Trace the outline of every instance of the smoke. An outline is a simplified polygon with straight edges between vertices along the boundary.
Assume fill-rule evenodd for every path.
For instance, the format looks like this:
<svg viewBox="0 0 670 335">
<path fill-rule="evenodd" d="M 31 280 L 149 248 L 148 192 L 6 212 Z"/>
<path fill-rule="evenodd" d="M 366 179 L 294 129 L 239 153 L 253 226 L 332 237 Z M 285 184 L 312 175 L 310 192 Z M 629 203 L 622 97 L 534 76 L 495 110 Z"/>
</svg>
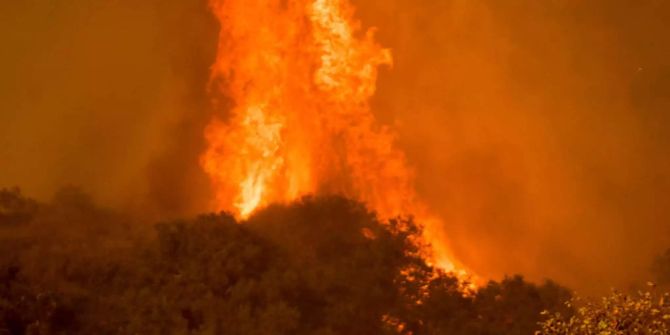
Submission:
<svg viewBox="0 0 670 335">
<path fill-rule="evenodd" d="M 651 256 L 668 246 L 669 194 L 668 119 L 670 88 L 670 7 L 663 1 L 457 1 L 421 2 L 400 0 L 396 1 L 359 1 L 359 14 L 366 24 L 378 26 L 381 43 L 392 48 L 396 67 L 381 78 L 375 108 L 390 123 L 398 124 L 401 144 L 416 167 L 420 191 L 445 219 L 445 228 L 460 259 L 485 277 L 520 271 L 536 279 L 548 276 L 590 293 L 614 285 L 624 287 L 646 275 Z"/>
<path fill-rule="evenodd" d="M 45 199 L 64 184 L 79 185 L 101 202 L 120 207 L 141 207 L 143 212 L 159 213 L 163 216 L 197 212 L 207 207 L 207 185 L 198 165 L 198 157 L 203 148 L 201 132 L 208 119 L 206 87 L 210 64 L 214 58 L 217 24 L 208 12 L 204 1 L 53 1 L 2 2 L 0 29 L 5 46 L 0 54 L 1 87 L 0 96 L 0 185 L 19 185 L 27 193 Z"/>
<path fill-rule="evenodd" d="M 624 286 L 645 276 L 652 256 L 670 244 L 668 231 L 670 178 L 669 137 L 665 128 L 670 122 L 670 7 L 665 1 L 532 1 L 456 0 L 434 1 L 396 0 L 383 1 L 357 0 L 358 15 L 366 26 L 377 26 L 380 43 L 393 49 L 394 69 L 382 72 L 373 108 L 382 122 L 398 127 L 398 140 L 416 171 L 418 191 L 445 221 L 444 231 L 459 259 L 485 278 L 521 272 L 536 280 L 549 277 L 576 288 L 593 292 L 611 285 Z M 79 185 L 100 202 L 154 216 L 187 215 L 208 209 L 211 195 L 197 159 L 204 149 L 202 130 L 210 118 L 207 82 L 216 51 L 218 25 L 203 1 L 30 0 L 0 3 L 0 39 L 4 44 L 0 56 L 0 185 L 19 185 L 26 193 L 45 199 L 64 184 Z"/>
</svg>

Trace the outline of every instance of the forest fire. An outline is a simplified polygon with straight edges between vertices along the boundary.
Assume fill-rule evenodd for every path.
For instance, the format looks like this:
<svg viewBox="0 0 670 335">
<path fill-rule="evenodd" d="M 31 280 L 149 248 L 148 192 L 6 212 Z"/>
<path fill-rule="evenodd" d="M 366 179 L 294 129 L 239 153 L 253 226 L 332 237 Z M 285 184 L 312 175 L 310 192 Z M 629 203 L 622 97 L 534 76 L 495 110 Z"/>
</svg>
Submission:
<svg viewBox="0 0 670 335">
<path fill-rule="evenodd" d="M 522 334 L 670 334 L 670 133 L 665 125 L 670 123 L 670 1 L 400 0 L 58 0 L 50 1 L 3 1 L 0 5 L 3 49 L 0 53 L 0 323 L 0 335 L 117 334 L 336 335 L 342 334 L 455 335 Z"/>
<path fill-rule="evenodd" d="M 407 166 L 403 153 L 394 146 L 394 134 L 392 130 L 377 123 L 369 105 L 369 100 L 375 92 L 379 67 L 392 65 L 391 52 L 375 42 L 373 29 L 363 32 L 354 18 L 354 8 L 345 0 L 268 1 L 264 0 L 211 0 L 211 6 L 221 24 L 218 56 L 212 70 L 211 95 L 225 108 L 224 100 L 229 97 L 235 106 L 229 116 L 212 120 L 206 131 L 209 146 L 202 158 L 202 165 L 211 178 L 216 194 L 216 207 L 246 218 L 257 208 L 276 202 L 285 203 L 310 194 L 338 194 L 366 203 L 384 219 L 400 215 L 414 215 L 426 228 L 425 238 L 435 248 L 435 261 L 446 270 L 456 270 L 442 241 L 431 234 L 437 230 L 440 221 L 429 216 L 414 191 L 412 171 Z"/>
</svg>

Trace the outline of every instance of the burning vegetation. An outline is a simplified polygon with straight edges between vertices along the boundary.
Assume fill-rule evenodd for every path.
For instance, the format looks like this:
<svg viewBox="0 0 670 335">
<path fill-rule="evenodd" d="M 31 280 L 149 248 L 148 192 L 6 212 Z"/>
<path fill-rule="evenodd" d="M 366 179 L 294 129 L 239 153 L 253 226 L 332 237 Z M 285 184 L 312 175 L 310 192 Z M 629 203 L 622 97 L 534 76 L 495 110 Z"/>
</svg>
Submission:
<svg viewBox="0 0 670 335">
<path fill-rule="evenodd" d="M 35 110 L 54 110 L 57 117 L 26 121 L 28 131 L 0 131 L 30 137 L 15 150 L 29 157 L 33 170 L 13 165 L 8 135 L 0 138 L 0 168 L 11 167 L 0 182 L 39 179 L 44 155 L 66 165 L 53 179 L 43 178 L 49 194 L 75 174 L 122 199 L 112 204 L 73 187 L 63 188 L 52 197 L 27 198 L 19 189 L 0 189 L 0 335 L 101 334 L 312 334 L 322 335 L 421 334 L 669 334 L 668 295 L 653 292 L 634 295 L 615 293 L 599 302 L 582 298 L 546 277 L 600 286 L 609 273 L 639 290 L 642 262 L 666 242 L 657 228 L 668 214 L 661 204 L 667 199 L 666 159 L 656 157 L 667 137 L 656 121 L 669 104 L 662 90 L 668 86 L 660 69 L 652 75 L 635 62 L 636 95 L 627 102 L 615 79 L 633 74 L 610 74 L 611 64 L 593 67 L 587 56 L 573 56 L 570 48 L 607 40 L 595 22 L 584 40 L 564 38 L 572 28 L 581 36 L 588 6 L 576 1 L 566 3 L 462 1 L 426 3 L 419 9 L 415 0 L 381 1 L 318 0 L 149 0 L 106 2 L 93 22 L 113 22 L 105 29 L 89 34 L 71 21 L 81 20 L 77 6 L 55 1 L 53 8 L 35 8 L 37 21 L 67 7 L 57 35 L 95 41 L 77 53 L 64 46 L 63 58 L 81 54 L 88 61 L 73 61 L 87 79 L 77 82 L 92 92 L 87 103 L 66 82 L 21 89 L 8 117 L 0 114 L 0 125 L 27 110 L 26 101 L 35 101 Z M 152 143 L 132 150 L 116 142 L 122 132 L 105 139 L 107 146 L 73 150 L 69 156 L 48 148 L 48 140 L 37 140 L 41 121 L 50 130 L 55 119 L 78 123 L 92 134 L 109 127 L 135 125 L 138 133 L 125 140 Z M 556 110 L 607 110 L 609 121 L 596 124 L 637 124 L 626 114 L 629 103 L 649 113 L 639 125 L 654 124 L 649 139 L 628 128 L 593 131 L 589 121 L 583 133 L 600 133 L 603 146 L 560 159 L 591 138 L 573 139 L 574 114 L 562 119 L 544 115 Z M 162 12 L 152 19 L 136 14 L 137 35 L 122 37 L 120 45 L 130 50 L 115 84 L 130 95 L 108 94 L 90 82 L 110 84 L 100 69 L 117 72 L 103 60 L 115 58 L 113 50 L 92 48 L 118 30 L 118 21 L 109 8 L 131 17 L 133 11 Z M 146 70 L 146 82 L 125 75 L 142 66 L 133 52 L 152 50 L 139 33 L 160 35 L 169 75 Z M 379 22 L 398 20 L 394 13 L 404 13 L 389 38 L 377 38 L 377 30 L 359 22 L 354 3 Z M 53 71 L 66 78 L 71 72 L 25 60 L 26 73 L 8 71 L 11 78 L 48 78 Z M 406 129 L 375 110 L 386 108 L 403 110 L 413 122 L 415 108 L 428 111 Z M 670 285 L 670 250 L 650 266 L 662 290 Z M 587 157 L 608 148 L 620 150 L 603 177 Z M 44 38 L 30 54 L 56 55 L 63 41 Z M 543 15 L 541 24 L 512 22 L 522 6 Z M 422 148 L 428 143 L 406 138 L 425 132 L 439 133 L 436 148 Z M 149 108 L 148 96 L 159 97 L 152 115 L 136 119 L 133 107 Z M 519 57 L 525 45 L 545 43 L 549 35 L 553 47 Z M 631 62 L 658 60 L 654 48 L 643 48 Z M 88 143 L 80 132 L 70 134 L 53 127 L 70 144 Z M 93 108 L 111 119 L 77 119 L 75 110 L 88 115 Z M 448 117 L 467 119 L 470 109 L 479 113 L 459 126 L 446 127 Z M 402 74 L 383 82 L 380 76 L 401 62 Z M 653 157 L 654 169 L 639 166 L 638 151 Z M 546 81 L 545 70 L 557 77 L 540 95 L 535 86 Z M 626 256 L 628 265 L 613 270 L 613 255 Z M 533 276 L 530 283 L 521 276 L 501 276 L 517 268 Z M 668 27 L 666 17 L 658 16 L 647 29 Z M 105 168 L 88 170 L 77 163 L 97 160 Z M 6 8 L 31 9 L 34 4 L 6 1 Z M 463 52 L 443 51 L 445 35 Z M 510 120 L 519 119 L 507 132 L 490 131 Z M 648 1 L 645 11 L 660 12 L 661 2 Z M 519 106 L 544 117 L 515 114 Z M 647 220 L 645 230 L 622 225 Z M 580 76 L 607 82 L 604 89 Z M 443 27 L 433 9 L 450 19 Z M 455 144 L 462 134 L 462 149 L 440 147 Z M 454 106 L 461 109 L 447 117 L 439 115 Z M 443 134 L 452 129 L 464 133 L 453 138 Z M 606 55 L 611 51 L 605 45 L 592 48 Z M 142 86 L 162 88 L 141 95 Z M 441 178 L 457 186 L 437 187 Z M 495 118 L 481 111 L 501 109 Z M 7 15 L 0 21 L 21 26 Z M 549 32 L 524 36 L 522 30 Z M 162 115 L 189 110 L 188 116 Z M 193 24 L 191 36 L 180 29 Z M 441 78 L 451 70 L 456 80 Z M 396 82 L 411 79 L 414 87 Z M 387 96 L 376 101 L 381 87 Z M 645 22 L 642 9 L 634 17 Z M 146 64 L 162 61 L 148 56 Z"/>
</svg>

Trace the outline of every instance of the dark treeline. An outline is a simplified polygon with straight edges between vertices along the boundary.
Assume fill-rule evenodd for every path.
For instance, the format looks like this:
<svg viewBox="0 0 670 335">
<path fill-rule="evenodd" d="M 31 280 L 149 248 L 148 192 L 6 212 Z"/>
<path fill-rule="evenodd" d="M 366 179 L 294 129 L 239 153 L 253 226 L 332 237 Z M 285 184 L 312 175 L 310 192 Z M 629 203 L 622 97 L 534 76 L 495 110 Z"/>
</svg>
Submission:
<svg viewBox="0 0 670 335">
<path fill-rule="evenodd" d="M 272 206 L 258 213 L 242 225 L 227 214 L 204 215 L 194 219 L 149 225 L 131 217 L 98 207 L 85 195 L 72 188 L 56 194 L 51 202 L 44 204 L 25 197 L 17 190 L 0 190 L 0 334 L 362 334 L 532 334 L 538 327 L 542 310 L 565 310 L 564 302 L 571 297 L 567 290 L 550 282 L 537 286 L 517 277 L 490 283 L 476 292 L 464 296 L 456 279 L 429 266 L 419 254 L 415 238 L 421 229 L 409 218 L 382 223 L 361 204 L 337 197 L 307 198 L 287 206 Z"/>
</svg>

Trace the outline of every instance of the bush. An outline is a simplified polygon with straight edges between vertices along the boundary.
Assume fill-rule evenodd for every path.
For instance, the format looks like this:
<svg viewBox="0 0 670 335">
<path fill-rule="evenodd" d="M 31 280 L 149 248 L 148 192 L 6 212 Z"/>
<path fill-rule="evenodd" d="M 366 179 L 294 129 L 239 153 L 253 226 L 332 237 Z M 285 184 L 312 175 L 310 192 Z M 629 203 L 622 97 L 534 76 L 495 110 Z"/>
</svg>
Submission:
<svg viewBox="0 0 670 335">
<path fill-rule="evenodd" d="M 616 292 L 596 302 L 583 301 L 575 298 L 568 305 L 577 306 L 575 314 L 571 317 L 566 317 L 559 313 L 551 314 L 544 312 L 547 317 L 541 324 L 541 330 L 536 334 L 549 335 L 584 335 L 588 334 L 611 335 L 657 335 L 670 334 L 670 296 L 666 294 L 657 294 L 652 291 L 640 292 L 634 296 Z"/>
</svg>

